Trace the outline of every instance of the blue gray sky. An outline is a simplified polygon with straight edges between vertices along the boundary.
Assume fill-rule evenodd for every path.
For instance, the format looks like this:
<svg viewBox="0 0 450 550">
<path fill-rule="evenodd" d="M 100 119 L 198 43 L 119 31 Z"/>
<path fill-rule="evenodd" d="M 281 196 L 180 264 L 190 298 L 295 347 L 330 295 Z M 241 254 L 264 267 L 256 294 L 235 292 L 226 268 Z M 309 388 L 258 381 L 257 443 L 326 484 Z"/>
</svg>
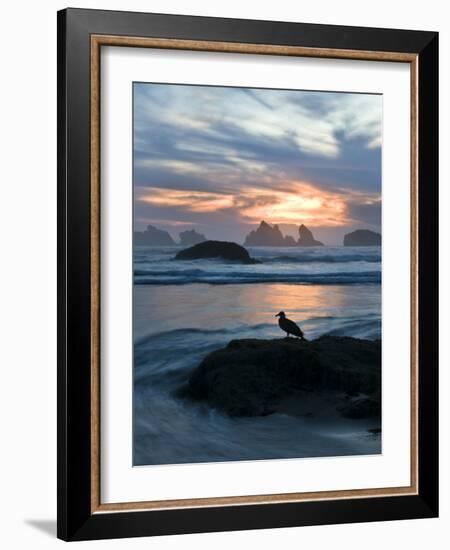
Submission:
<svg viewBox="0 0 450 550">
<path fill-rule="evenodd" d="M 297 226 L 303 223 L 312 229 L 316 237 L 328 244 L 341 244 L 344 233 L 357 228 L 381 230 L 381 165 L 382 99 L 380 95 L 140 83 L 134 83 L 134 160 L 135 230 L 141 230 L 148 224 L 167 230 L 176 238 L 180 231 L 193 228 L 211 238 L 242 242 L 248 232 L 256 227 L 262 219 L 270 223 L 278 223 L 285 234 L 295 234 Z"/>
</svg>

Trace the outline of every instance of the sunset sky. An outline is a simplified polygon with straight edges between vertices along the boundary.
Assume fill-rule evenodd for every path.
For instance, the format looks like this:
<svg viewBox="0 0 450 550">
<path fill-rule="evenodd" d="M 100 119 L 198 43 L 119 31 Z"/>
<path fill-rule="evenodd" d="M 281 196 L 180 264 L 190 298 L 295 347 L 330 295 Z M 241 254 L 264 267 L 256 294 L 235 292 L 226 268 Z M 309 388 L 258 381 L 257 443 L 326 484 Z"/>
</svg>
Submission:
<svg viewBox="0 0 450 550">
<path fill-rule="evenodd" d="M 175 239 L 181 230 L 194 228 L 208 238 L 243 242 L 245 236 L 263 220 L 279 224 L 284 233 L 294 235 L 295 227 L 303 223 L 312 229 L 316 237 L 328 244 L 341 244 L 343 235 L 352 229 L 363 228 L 381 231 L 381 165 L 382 97 L 378 95 L 254 89 L 134 83 L 134 161 L 135 229 L 142 230 L 149 224 L 169 231 Z"/>
</svg>

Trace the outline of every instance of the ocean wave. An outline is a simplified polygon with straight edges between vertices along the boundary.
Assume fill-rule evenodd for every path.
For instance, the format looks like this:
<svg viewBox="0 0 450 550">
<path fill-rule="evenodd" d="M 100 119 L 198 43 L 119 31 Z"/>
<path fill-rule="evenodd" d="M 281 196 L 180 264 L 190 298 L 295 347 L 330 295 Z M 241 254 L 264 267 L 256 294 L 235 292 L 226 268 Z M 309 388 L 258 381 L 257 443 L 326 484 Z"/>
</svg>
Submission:
<svg viewBox="0 0 450 550">
<path fill-rule="evenodd" d="M 301 263 L 299 264 L 308 263 L 341 263 L 358 262 L 377 263 L 381 262 L 381 256 L 376 254 L 374 255 L 365 255 L 361 254 L 355 255 L 350 254 L 348 255 L 313 255 L 291 256 L 288 255 L 269 257 L 264 258 L 263 261 L 274 263 Z"/>
<path fill-rule="evenodd" d="M 192 350 L 192 343 L 197 340 L 205 345 L 208 341 L 221 340 L 229 341 L 235 337 L 248 338 L 255 334 L 266 333 L 266 337 L 279 335 L 278 323 L 273 323 L 260 323 L 248 325 L 240 324 L 230 327 L 224 327 L 216 329 L 197 328 L 195 327 L 169 330 L 151 333 L 136 339 L 134 343 L 135 349 L 143 349 L 148 348 L 159 351 L 159 347 L 166 348 L 169 341 L 171 349 L 178 348 L 178 351 L 185 348 Z M 361 316 L 350 316 L 346 317 L 325 315 L 309 317 L 300 321 L 301 325 L 311 329 L 315 338 L 321 334 L 338 335 L 354 335 L 350 329 L 357 327 L 372 328 L 380 328 L 381 319 L 378 314 L 369 314 Z"/>
<path fill-rule="evenodd" d="M 214 329 L 191 327 L 150 333 L 134 341 L 134 379 L 141 383 L 150 384 L 154 387 L 168 387 L 177 381 L 181 383 L 191 370 L 195 368 L 208 353 L 225 346 L 232 340 L 253 338 L 264 339 L 275 339 L 284 337 L 278 326 L 277 321 L 272 323 L 242 324 Z M 379 315 L 348 316 L 348 317 L 330 316 L 303 318 L 300 312 L 292 315 L 301 326 L 307 338 L 311 340 L 323 335 L 344 336 L 374 340 L 381 338 L 381 319 Z"/>
<path fill-rule="evenodd" d="M 309 254 L 293 256 L 295 255 L 259 255 L 255 252 L 252 256 L 264 263 L 270 264 L 277 263 L 292 263 L 296 264 L 315 263 L 330 263 L 334 264 L 356 262 L 377 263 L 381 263 L 381 255 L 377 254 L 357 254 L 335 255 L 330 254 L 320 255 Z M 158 264 L 162 261 L 171 261 L 174 259 L 163 256 L 147 256 L 145 255 L 139 256 L 135 254 L 133 260 L 135 265 L 146 264 Z M 237 262 L 228 261 L 221 259 L 210 258 L 209 260 L 204 259 L 203 262 L 208 261 L 211 263 L 226 264 L 234 264 Z"/>
<path fill-rule="evenodd" d="M 244 330 L 250 330 L 257 331 L 262 329 L 271 328 L 274 324 L 264 323 L 258 323 L 260 324 L 246 325 L 239 324 L 233 327 L 225 327 L 217 329 L 191 328 L 174 329 L 170 330 L 157 332 L 149 334 L 140 338 L 136 339 L 134 344 L 138 346 L 150 344 L 154 345 L 155 341 L 159 341 L 169 339 L 181 339 L 186 345 L 186 340 L 183 340 L 185 336 L 191 337 L 209 335 L 225 335 L 240 334 Z M 323 319 L 330 319 L 334 317 L 323 317 Z M 322 319 L 322 317 L 312 318 L 315 319 Z M 190 341 L 189 346 L 191 347 Z"/>
<path fill-rule="evenodd" d="M 135 271 L 134 283 L 138 285 L 183 285 L 197 283 L 202 283 L 214 285 L 237 284 L 280 283 L 323 284 L 342 284 L 381 283 L 381 271 L 349 272 L 325 273 L 284 273 L 245 272 L 215 273 L 198 270 L 186 270 L 181 272 L 165 271 Z"/>
<path fill-rule="evenodd" d="M 186 376 L 186 372 L 198 365 L 203 357 L 212 351 L 226 345 L 235 338 L 274 337 L 278 334 L 278 326 L 274 323 L 261 323 L 250 325 L 238 325 L 216 329 L 191 328 L 175 329 L 148 334 L 134 340 L 134 372 L 135 380 L 144 380 L 158 386 L 172 383 L 174 379 Z"/>
</svg>

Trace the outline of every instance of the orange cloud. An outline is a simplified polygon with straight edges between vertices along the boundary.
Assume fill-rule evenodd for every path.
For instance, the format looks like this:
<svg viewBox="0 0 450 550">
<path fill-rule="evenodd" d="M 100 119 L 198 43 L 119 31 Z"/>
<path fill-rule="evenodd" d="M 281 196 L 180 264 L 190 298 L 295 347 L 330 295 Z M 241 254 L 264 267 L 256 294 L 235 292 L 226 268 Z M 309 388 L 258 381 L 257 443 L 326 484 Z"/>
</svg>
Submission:
<svg viewBox="0 0 450 550">
<path fill-rule="evenodd" d="M 292 182 L 287 188 L 279 191 L 255 189 L 249 189 L 246 193 L 247 197 L 255 197 L 254 203 L 247 207 L 242 208 L 241 213 L 250 221 L 259 221 L 263 219 L 269 220 L 273 223 L 307 223 L 313 226 L 335 226 L 344 225 L 347 221 L 347 205 L 343 195 L 322 190 L 309 183 L 303 182 Z"/>
<path fill-rule="evenodd" d="M 234 199 L 233 195 L 222 194 L 210 192 L 177 190 L 164 188 L 151 188 L 148 194 L 140 197 L 140 201 L 157 206 L 166 207 L 178 207 L 193 212 L 202 213 L 211 212 L 234 207 Z"/>
<path fill-rule="evenodd" d="M 136 218 L 135 223 L 143 225 L 154 224 L 160 224 L 167 225 L 175 227 L 192 227 L 193 223 L 192 222 L 173 220 L 168 219 L 152 218 Z"/>
<path fill-rule="evenodd" d="M 210 213 L 221 210 L 232 209 L 238 212 L 245 223 L 257 223 L 264 219 L 272 223 L 305 223 L 312 226 L 332 227 L 344 225 L 349 222 L 347 198 L 344 193 L 325 191 L 307 182 L 286 182 L 281 189 L 249 187 L 243 187 L 235 193 L 220 193 L 204 191 L 177 190 L 166 188 L 148 188 L 138 200 L 159 207 L 173 207 L 195 213 Z"/>
</svg>

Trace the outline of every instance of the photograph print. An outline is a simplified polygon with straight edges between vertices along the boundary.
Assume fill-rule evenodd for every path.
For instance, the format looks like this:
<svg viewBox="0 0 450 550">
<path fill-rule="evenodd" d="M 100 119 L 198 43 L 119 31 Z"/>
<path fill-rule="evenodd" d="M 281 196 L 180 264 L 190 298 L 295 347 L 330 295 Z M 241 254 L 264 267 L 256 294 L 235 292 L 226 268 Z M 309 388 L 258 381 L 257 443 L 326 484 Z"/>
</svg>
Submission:
<svg viewBox="0 0 450 550">
<path fill-rule="evenodd" d="M 381 392 L 381 325 L 382 95 L 373 94 L 188 85 L 135 82 L 133 86 L 133 342 L 133 466 L 371 455 L 382 453 Z"/>
</svg>

